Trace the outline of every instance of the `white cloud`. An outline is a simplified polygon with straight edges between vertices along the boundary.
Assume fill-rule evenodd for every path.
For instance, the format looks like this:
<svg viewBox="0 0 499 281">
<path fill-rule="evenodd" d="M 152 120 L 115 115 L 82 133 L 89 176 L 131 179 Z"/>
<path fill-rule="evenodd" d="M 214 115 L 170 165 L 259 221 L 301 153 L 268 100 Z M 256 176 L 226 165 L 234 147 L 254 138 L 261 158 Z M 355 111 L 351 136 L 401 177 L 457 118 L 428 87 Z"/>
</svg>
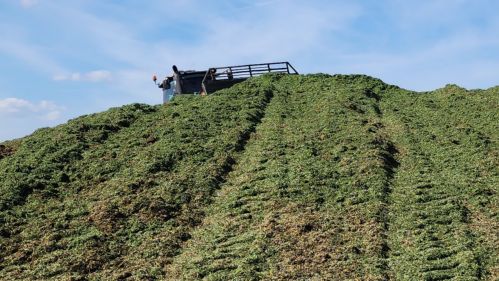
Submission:
<svg viewBox="0 0 499 281">
<path fill-rule="evenodd" d="M 20 3 L 22 7 L 26 8 L 30 8 L 36 5 L 40 1 L 36 0 L 20 0 Z"/>
<path fill-rule="evenodd" d="M 44 116 L 44 120 L 45 119 L 49 121 L 51 121 L 59 119 L 61 116 L 61 111 L 52 111 L 48 113 Z"/>
<path fill-rule="evenodd" d="M 83 76 L 83 80 L 91 81 L 92 82 L 96 82 L 110 80 L 111 78 L 111 72 L 106 70 L 95 70 L 97 71 L 92 71 L 84 74 Z"/>
<path fill-rule="evenodd" d="M 98 82 L 107 81 L 111 80 L 112 76 L 110 71 L 104 70 L 97 70 L 88 72 L 85 73 L 81 73 L 77 72 L 69 74 L 58 74 L 53 76 L 53 80 L 58 81 L 75 81 L 94 82 Z"/>
<path fill-rule="evenodd" d="M 5 99 L 0 99 L 0 116 L 15 117 L 30 117 L 28 118 L 36 117 L 43 120 L 50 121 L 56 120 L 60 118 L 62 111 L 64 111 L 64 107 L 59 106 L 52 102 L 43 100 L 37 103 L 32 102 L 27 100 L 16 98 L 7 98 Z"/>
</svg>

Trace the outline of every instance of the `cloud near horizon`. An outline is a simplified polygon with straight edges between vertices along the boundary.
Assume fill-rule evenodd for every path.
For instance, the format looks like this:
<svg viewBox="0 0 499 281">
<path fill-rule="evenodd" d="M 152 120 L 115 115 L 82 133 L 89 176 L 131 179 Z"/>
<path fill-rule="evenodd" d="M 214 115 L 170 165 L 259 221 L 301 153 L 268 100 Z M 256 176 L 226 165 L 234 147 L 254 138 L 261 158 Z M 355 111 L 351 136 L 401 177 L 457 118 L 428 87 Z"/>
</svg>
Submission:
<svg viewBox="0 0 499 281">
<path fill-rule="evenodd" d="M 0 99 L 0 116 L 4 117 L 15 116 L 19 118 L 36 118 L 47 121 L 53 121 L 59 119 L 61 114 L 66 108 L 56 105 L 54 102 L 43 100 L 37 103 L 32 102 L 24 99 L 14 98 L 10 97 L 12 98 Z"/>
<path fill-rule="evenodd" d="M 110 81 L 112 77 L 112 75 L 110 71 L 104 70 L 94 70 L 96 71 L 92 71 L 84 73 L 76 72 L 69 74 L 62 74 L 54 75 L 53 78 L 54 81 L 72 81 L 91 82 L 95 82 Z"/>
</svg>

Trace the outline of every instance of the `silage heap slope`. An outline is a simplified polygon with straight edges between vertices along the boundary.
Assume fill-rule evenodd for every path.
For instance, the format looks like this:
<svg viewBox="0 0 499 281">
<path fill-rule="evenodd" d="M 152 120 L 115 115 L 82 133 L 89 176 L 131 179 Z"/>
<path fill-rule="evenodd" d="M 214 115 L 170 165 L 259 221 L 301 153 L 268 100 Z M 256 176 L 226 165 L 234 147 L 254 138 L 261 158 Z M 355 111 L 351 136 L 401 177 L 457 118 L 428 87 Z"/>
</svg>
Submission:
<svg viewBox="0 0 499 281">
<path fill-rule="evenodd" d="M 389 151 L 390 145 L 381 129 L 379 108 L 370 88 L 385 89 L 385 84 L 363 77 L 332 77 L 318 75 L 309 77 L 285 77 L 275 86 L 274 97 L 240 161 L 208 212 L 208 216 L 172 269 L 175 278 L 189 280 L 204 277 L 210 280 L 246 280 L 259 279 L 297 280 L 319 277 L 325 280 L 357 278 L 384 279 L 387 269 L 384 221 L 393 159 Z"/>
<path fill-rule="evenodd" d="M 267 76 L 251 80 L 207 97 L 180 97 L 167 106 L 132 105 L 77 119 L 53 129 L 43 129 L 29 137 L 0 145 L 0 280 L 74 279 L 105 280 L 201 280 L 495 280 L 498 276 L 498 151 L 499 89 L 468 91 L 452 86 L 428 93 L 413 93 L 366 76 L 310 75 L 306 76 Z"/>
<path fill-rule="evenodd" d="M 400 166 L 393 181 L 392 203 L 389 219 L 390 230 L 391 266 L 397 280 L 499 280 L 499 222 L 498 218 L 499 160 L 498 142 L 499 132 L 499 87 L 488 90 L 467 91 L 454 85 L 449 85 L 431 93 L 408 93 L 404 95 L 387 95 L 382 98 L 381 107 L 385 116 L 384 121 L 391 137 L 399 149 Z"/>
<path fill-rule="evenodd" d="M 142 279 L 164 276 L 164 266 L 180 251 L 182 242 L 190 238 L 189 231 L 203 218 L 203 210 L 231 167 L 234 155 L 239 151 L 261 116 L 271 95 L 263 81 L 251 82 L 207 98 L 180 98 L 167 106 L 131 105 L 90 116 L 82 117 L 53 129 L 43 129 L 22 140 L 13 153 L 0 161 L 0 235 L 0 277 L 4 280 L 29 280 L 74 278 L 85 277 L 98 280 L 131 277 Z"/>
</svg>

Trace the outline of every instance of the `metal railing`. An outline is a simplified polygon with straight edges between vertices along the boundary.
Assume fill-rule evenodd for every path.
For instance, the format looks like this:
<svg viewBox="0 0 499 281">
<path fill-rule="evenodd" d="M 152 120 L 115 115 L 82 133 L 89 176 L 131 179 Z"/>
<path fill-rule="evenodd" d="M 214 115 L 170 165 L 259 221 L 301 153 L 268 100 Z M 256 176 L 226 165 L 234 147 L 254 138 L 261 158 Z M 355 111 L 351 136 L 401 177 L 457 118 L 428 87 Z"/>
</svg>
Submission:
<svg viewBox="0 0 499 281">
<path fill-rule="evenodd" d="M 204 92 L 208 93 L 206 89 L 206 83 L 215 81 L 220 80 L 227 81 L 236 80 L 243 80 L 247 79 L 251 77 L 258 76 L 267 73 L 275 73 L 298 74 L 295 68 L 288 62 L 274 62 L 270 63 L 252 64 L 209 68 L 204 77 L 202 81 L 202 87 Z"/>
</svg>

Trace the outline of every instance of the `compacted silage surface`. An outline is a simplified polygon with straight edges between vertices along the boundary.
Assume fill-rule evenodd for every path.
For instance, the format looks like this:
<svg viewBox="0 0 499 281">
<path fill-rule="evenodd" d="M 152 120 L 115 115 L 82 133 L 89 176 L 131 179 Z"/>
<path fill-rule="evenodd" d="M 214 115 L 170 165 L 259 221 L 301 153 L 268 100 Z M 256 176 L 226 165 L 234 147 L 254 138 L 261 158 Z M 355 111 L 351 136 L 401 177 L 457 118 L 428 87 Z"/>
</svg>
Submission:
<svg viewBox="0 0 499 281">
<path fill-rule="evenodd" d="M 426 93 L 416 93 L 385 84 L 381 80 L 359 75 L 274 76 L 253 79 L 207 97 L 178 97 L 167 106 L 130 105 L 77 119 L 52 129 L 41 129 L 29 137 L 0 144 L 0 280 L 498 280 L 498 153 L 499 88 L 469 91 L 453 86 Z"/>
<path fill-rule="evenodd" d="M 408 93 L 404 95 L 384 95 L 381 104 L 387 129 L 399 152 L 400 165 L 393 181 L 391 211 L 389 217 L 389 244 L 391 251 L 390 265 L 396 280 L 499 280 L 499 274 L 499 229 L 497 192 L 499 188 L 499 153 L 498 149 L 499 123 L 499 89 L 468 91 L 453 85 L 449 85 L 442 89 L 427 93 Z"/>
<path fill-rule="evenodd" d="M 3 280 L 78 279 L 100 280 L 133 278 L 138 279 L 153 279 L 166 276 L 165 267 L 180 251 L 182 243 L 190 238 L 190 231 L 203 217 L 204 209 L 210 202 L 214 191 L 218 188 L 234 162 L 234 156 L 243 147 L 247 137 L 259 121 L 270 94 L 263 80 L 246 84 L 204 99 L 193 97 L 180 98 L 166 107 L 162 106 L 131 105 L 76 119 L 53 129 L 43 129 L 22 140 L 13 154 L 0 161 L 0 219 L 1 223 L 0 276 Z"/>
</svg>

